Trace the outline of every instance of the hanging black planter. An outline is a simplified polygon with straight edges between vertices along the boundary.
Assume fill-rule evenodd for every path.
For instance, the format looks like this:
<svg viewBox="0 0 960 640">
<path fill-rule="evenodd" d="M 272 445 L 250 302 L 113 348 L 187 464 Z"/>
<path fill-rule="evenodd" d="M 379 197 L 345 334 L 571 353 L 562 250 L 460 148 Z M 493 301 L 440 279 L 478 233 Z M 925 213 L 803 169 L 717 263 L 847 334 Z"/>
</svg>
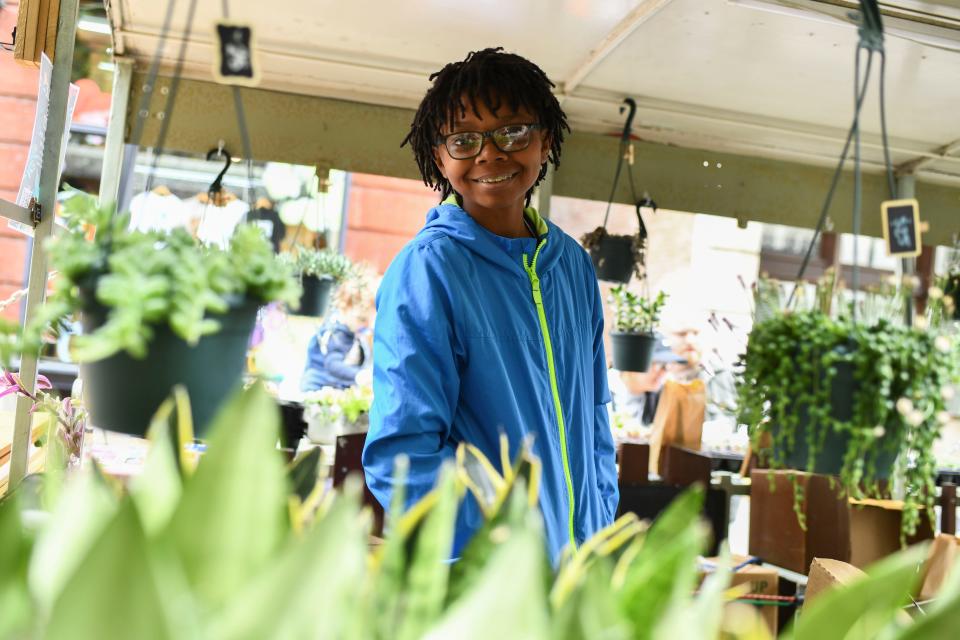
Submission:
<svg viewBox="0 0 960 640">
<path fill-rule="evenodd" d="M 84 400 L 90 414 L 92 424 L 98 428 L 141 436 L 145 434 L 153 414 L 177 384 L 185 386 L 189 396 L 196 437 L 202 437 L 221 404 L 240 384 L 245 365 L 247 346 L 255 324 L 258 303 L 245 302 L 216 318 L 222 325 L 217 333 L 204 336 L 192 347 L 165 324 L 154 327 L 154 336 L 145 359 L 135 359 L 123 351 L 105 359 L 80 365 Z M 105 323 L 107 309 L 99 305 L 82 313 L 83 332 L 90 333 Z"/>
<path fill-rule="evenodd" d="M 611 332 L 611 337 L 613 353 L 613 368 L 620 371 L 646 372 L 650 369 L 656 338 L 653 333 L 635 333 Z"/>
<path fill-rule="evenodd" d="M 621 137 L 618 162 L 603 224 L 581 238 L 581 242 L 590 255 L 599 280 L 622 283 L 627 283 L 634 273 L 641 280 L 644 276 L 644 255 L 647 233 L 640 211 L 640 207 L 647 206 L 656 210 L 656 205 L 646 194 L 642 200 L 637 198 L 631 173 L 628 167 L 628 176 L 638 222 L 638 231 L 636 235 L 610 235 L 606 228 L 624 158 L 629 146 L 631 125 L 636 111 L 636 105 L 633 99 L 627 97 L 624 101 L 629 109 L 627 120 Z M 624 106 L 619 111 L 624 112 Z M 632 149 L 630 153 L 632 164 Z"/>
<path fill-rule="evenodd" d="M 840 475 L 852 437 L 850 431 L 838 432 L 831 430 L 824 434 L 811 468 L 809 456 L 808 431 L 811 427 L 809 404 L 797 401 L 794 405 L 797 417 L 797 423 L 791 444 L 779 444 L 776 434 L 780 427 L 773 425 L 773 454 L 775 459 L 783 461 L 786 468 L 826 475 Z M 840 362 L 835 365 L 837 371 L 831 382 L 830 395 L 830 415 L 834 420 L 851 421 L 854 414 L 854 397 L 859 389 L 855 376 L 854 365 L 850 362 Z M 877 480 L 886 480 L 891 476 L 897 452 L 884 448 L 885 442 L 881 437 L 872 458 Z"/>
<path fill-rule="evenodd" d="M 643 205 L 656 209 L 656 204 L 647 198 L 635 204 L 638 223 L 638 233 L 634 235 L 610 235 L 604 227 L 600 227 L 582 237 L 582 243 L 589 253 L 599 280 L 626 284 L 635 273 L 640 280 L 644 277 L 645 253 L 646 239 L 648 235 L 640 210 Z"/>
<path fill-rule="evenodd" d="M 324 316 L 328 308 L 332 292 L 335 287 L 335 281 L 328 276 L 319 277 L 311 275 L 303 275 L 302 280 L 303 293 L 300 302 L 300 307 L 296 314 L 306 316 Z"/>
</svg>

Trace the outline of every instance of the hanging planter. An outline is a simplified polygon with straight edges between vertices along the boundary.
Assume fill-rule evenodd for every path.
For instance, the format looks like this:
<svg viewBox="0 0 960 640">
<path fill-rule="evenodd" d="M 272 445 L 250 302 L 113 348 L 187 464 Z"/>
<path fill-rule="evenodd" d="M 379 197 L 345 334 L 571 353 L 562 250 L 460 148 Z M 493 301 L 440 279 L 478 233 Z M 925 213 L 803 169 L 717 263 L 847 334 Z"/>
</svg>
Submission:
<svg viewBox="0 0 960 640">
<path fill-rule="evenodd" d="M 754 325 L 737 379 L 739 422 L 748 426 L 754 448 L 768 458 L 772 467 L 839 476 L 840 485 L 850 496 L 881 496 L 880 489 L 892 475 L 898 455 L 902 459 L 897 468 L 906 489 L 903 532 L 914 532 L 922 506 L 932 511 L 932 496 L 924 490 L 937 470 L 932 448 L 946 419 L 946 390 L 958 378 L 958 345 L 949 336 L 881 320 L 871 325 L 845 317 L 834 319 L 819 311 L 784 313 Z"/>
<path fill-rule="evenodd" d="M 298 246 L 295 257 L 295 268 L 301 275 L 303 290 L 297 309 L 297 315 L 322 317 L 326 314 L 332 294 L 337 285 L 353 272 L 353 264 L 346 256 L 328 249 L 317 250 Z"/>
<path fill-rule="evenodd" d="M 201 245 L 183 228 L 170 233 L 129 231 L 127 215 L 114 215 L 112 208 L 100 208 L 93 197 L 80 192 L 63 202 L 68 229 L 51 243 L 49 253 L 52 268 L 60 273 L 56 288 L 27 334 L 30 342 L 38 341 L 46 326 L 74 313 L 81 313 L 84 333 L 72 339 L 71 353 L 80 366 L 84 399 L 90 411 L 92 426 L 137 435 L 145 434 L 153 414 L 176 383 L 186 386 L 193 409 L 194 429 L 201 436 L 222 401 L 239 383 L 258 307 L 275 300 L 291 303 L 301 295 L 291 268 L 274 254 L 271 245 L 255 225 L 239 225 L 227 249 Z M 89 239 L 88 229 L 96 228 L 96 235 Z"/>
<path fill-rule="evenodd" d="M 622 371 L 646 372 L 650 368 L 654 349 L 657 339 L 653 333 L 642 334 L 630 333 L 612 332 L 611 336 L 613 351 L 613 368 Z"/>
<path fill-rule="evenodd" d="M 827 395 L 822 399 L 829 400 L 827 419 L 811 420 L 811 403 L 798 401 L 791 404 L 789 413 L 796 418 L 795 424 L 782 427 L 776 423 L 771 424 L 771 458 L 786 468 L 820 474 L 839 476 L 843 471 L 846 454 L 854 445 L 852 431 L 837 427 L 852 422 L 854 415 L 854 399 L 860 391 L 856 381 L 853 363 L 849 360 L 837 361 L 832 368 L 835 372 L 829 380 Z M 890 435 L 896 431 L 896 425 L 891 422 L 881 435 L 871 434 L 874 446 L 863 452 L 864 461 L 871 470 L 871 480 L 888 480 L 892 474 L 897 452 Z M 843 351 L 839 350 L 837 355 L 843 358 Z M 788 436 L 784 429 L 791 430 Z"/>
<path fill-rule="evenodd" d="M 303 275 L 301 280 L 303 291 L 299 304 L 298 315 L 321 317 L 325 315 L 336 283 L 332 277 L 328 276 L 319 277 L 311 275 Z"/>
<path fill-rule="evenodd" d="M 589 253 L 599 280 L 622 283 L 627 283 L 634 274 L 641 280 L 644 276 L 646 239 L 648 234 L 641 213 L 641 207 L 648 207 L 656 211 L 656 204 L 646 193 L 642 199 L 637 198 L 631 172 L 629 168 L 627 172 L 638 223 L 638 232 L 633 235 L 614 235 L 609 233 L 607 229 L 608 220 L 624 158 L 629 157 L 630 166 L 633 164 L 633 150 L 630 144 L 630 132 L 636 109 L 635 101 L 627 97 L 623 102 L 628 106 L 629 111 L 621 139 L 617 166 L 603 224 L 581 237 L 581 243 Z M 624 112 L 624 106 L 619 111 Z"/>
<path fill-rule="evenodd" d="M 641 207 L 651 207 L 655 212 L 657 204 L 647 198 L 635 204 L 638 223 L 638 233 L 634 235 L 610 235 L 604 225 L 581 237 L 581 243 L 589 253 L 599 280 L 622 283 L 627 283 L 635 273 L 639 281 L 644 278 L 646 240 L 648 235 L 641 213 Z"/>
<path fill-rule="evenodd" d="M 622 371 L 644 372 L 649 370 L 656 341 L 654 330 L 659 320 L 659 316 L 667 296 L 662 290 L 653 301 L 627 290 L 623 284 L 611 289 L 611 301 L 614 306 L 615 330 L 611 332 L 613 355 L 613 368 Z"/>
<path fill-rule="evenodd" d="M 174 333 L 167 324 L 151 326 L 154 334 L 146 358 L 137 359 L 122 351 L 102 360 L 80 364 L 80 371 L 84 384 L 84 400 L 90 413 L 92 423 L 99 428 L 137 435 L 143 434 L 157 408 L 176 385 L 185 386 L 189 396 L 195 434 L 202 437 L 215 414 L 226 398 L 239 387 L 245 366 L 247 346 L 255 323 L 259 303 L 247 302 L 233 307 L 223 316 L 209 316 L 221 324 L 218 332 L 201 337 L 193 346 Z M 103 327 L 106 321 L 107 310 L 98 304 L 98 308 L 83 312 L 84 333 L 92 333 Z"/>
</svg>

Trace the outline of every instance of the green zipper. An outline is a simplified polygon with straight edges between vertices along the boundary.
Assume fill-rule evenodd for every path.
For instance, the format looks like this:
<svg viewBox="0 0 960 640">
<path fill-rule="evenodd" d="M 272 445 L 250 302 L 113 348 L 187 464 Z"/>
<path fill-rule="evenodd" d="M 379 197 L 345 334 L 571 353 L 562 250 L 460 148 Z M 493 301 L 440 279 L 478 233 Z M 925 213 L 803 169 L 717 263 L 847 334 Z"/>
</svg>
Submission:
<svg viewBox="0 0 960 640">
<path fill-rule="evenodd" d="M 552 345 L 540 288 L 540 282 L 536 270 L 536 264 L 540 251 L 548 240 L 544 237 L 538 244 L 534 254 L 532 264 L 528 264 L 528 255 L 523 253 L 523 266 L 530 280 L 533 298 L 536 306 L 543 337 L 550 381 L 559 431 L 562 462 L 568 494 L 569 512 L 568 524 L 571 543 L 576 550 L 577 544 L 574 529 L 574 518 L 575 502 L 573 485 L 567 449 L 565 427 L 558 387 Z"/>
</svg>

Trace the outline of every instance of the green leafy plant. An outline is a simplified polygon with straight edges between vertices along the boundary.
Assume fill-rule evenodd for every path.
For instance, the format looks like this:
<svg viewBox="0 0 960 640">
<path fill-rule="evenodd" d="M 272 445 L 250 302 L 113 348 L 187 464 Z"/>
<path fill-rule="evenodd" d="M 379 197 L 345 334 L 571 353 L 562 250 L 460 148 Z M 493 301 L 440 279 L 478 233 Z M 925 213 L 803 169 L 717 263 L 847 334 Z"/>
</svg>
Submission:
<svg viewBox="0 0 960 640">
<path fill-rule="evenodd" d="M 626 333 L 649 334 L 653 332 L 659 321 L 660 314 L 667 298 L 667 294 L 661 290 L 653 300 L 628 290 L 625 285 L 618 285 L 610 289 L 610 301 L 614 305 L 615 330 Z"/>
<path fill-rule="evenodd" d="M 897 325 L 883 319 L 871 325 L 846 316 L 834 319 L 817 310 L 781 314 L 754 325 L 742 362 L 738 381 L 739 421 L 748 427 L 754 447 L 759 450 L 767 437 L 772 446 L 765 451 L 774 467 L 784 468 L 793 451 L 806 451 L 805 469 L 813 471 L 829 437 L 840 436 L 847 440 L 839 474 L 842 487 L 852 496 L 879 495 L 878 479 L 885 470 L 877 466 L 897 459 L 893 475 L 904 479 L 903 534 L 915 532 L 922 507 L 932 519 L 936 462 L 931 448 L 944 424 L 950 420 L 945 404 L 960 373 L 960 349 L 954 336 Z M 794 491 L 798 515 L 802 496 Z M 846 387 L 836 385 L 842 376 L 848 380 Z M 849 404 L 849 413 L 838 409 L 838 405 Z"/>
<path fill-rule="evenodd" d="M 201 246 L 184 230 L 176 230 L 168 235 L 157 232 L 130 232 L 128 215 L 114 215 L 112 208 L 97 206 L 94 197 L 78 191 L 63 203 L 67 231 L 49 242 L 51 267 L 59 274 L 52 295 L 27 333 L 28 344 L 38 344 L 41 332 L 52 323 L 71 313 L 106 308 L 106 322 L 92 333 L 76 337 L 75 354 L 80 361 L 99 360 L 125 349 L 132 357 L 144 358 L 157 326 L 164 324 L 189 343 L 195 344 L 201 336 L 218 331 L 217 315 L 246 302 L 265 304 L 276 299 L 293 304 L 298 298 L 299 288 L 288 267 L 276 258 L 269 243 L 254 225 L 240 225 L 226 250 Z"/>
<path fill-rule="evenodd" d="M 679 498 L 649 527 L 629 514 L 564 556 L 554 570 L 548 561 L 538 512 L 539 461 L 524 447 L 512 461 L 504 438 L 499 471 L 475 448 L 462 444 L 454 462 L 442 469 L 437 486 L 408 510 L 404 510 L 405 459 L 399 458 L 389 532 L 382 544 L 368 547 L 369 513 L 360 509 L 360 484 L 348 481 L 342 494 L 325 494 L 315 475 L 316 454 L 285 470 L 276 442 L 280 419 L 276 405 L 259 385 L 233 398 L 216 420 L 207 451 L 197 460 L 182 446 L 189 441 L 189 406 L 181 391 L 160 408 L 150 430 L 152 445 L 142 473 L 120 489 L 92 468 L 68 478 L 38 518 L 21 490 L 0 502 L 0 633 L 2 637 L 84 640 L 107 638 L 329 638 L 351 640 L 525 638 L 567 640 L 701 638 L 769 638 L 762 627 L 728 624 L 721 607 L 728 597 L 729 570 L 722 565 L 698 590 L 696 555 L 706 547 L 707 527 L 698 519 L 704 492 L 695 488 Z M 796 637 L 840 638 L 861 623 L 879 631 L 874 637 L 908 638 L 914 628 L 952 628 L 960 610 L 959 580 L 951 578 L 932 621 L 909 626 L 893 617 L 911 587 L 907 569 L 915 566 L 920 554 L 914 551 L 888 562 L 867 580 L 823 596 L 796 629 Z M 487 520 L 454 564 L 449 563 L 459 501 L 466 490 L 477 500 Z M 835 631 L 823 626 L 833 615 L 839 623 Z"/>
<path fill-rule="evenodd" d="M 362 415 L 369 412 L 373 395 L 372 388 L 368 385 L 357 384 L 345 389 L 338 389 L 327 387 L 305 395 L 303 402 L 306 412 L 317 417 L 332 422 L 342 417 L 350 423 L 356 422 Z"/>
<path fill-rule="evenodd" d="M 337 283 L 343 281 L 353 273 L 354 265 L 346 256 L 330 249 L 324 249 L 320 250 L 303 247 L 298 247 L 294 259 L 295 268 L 303 275 L 330 279 Z"/>
</svg>

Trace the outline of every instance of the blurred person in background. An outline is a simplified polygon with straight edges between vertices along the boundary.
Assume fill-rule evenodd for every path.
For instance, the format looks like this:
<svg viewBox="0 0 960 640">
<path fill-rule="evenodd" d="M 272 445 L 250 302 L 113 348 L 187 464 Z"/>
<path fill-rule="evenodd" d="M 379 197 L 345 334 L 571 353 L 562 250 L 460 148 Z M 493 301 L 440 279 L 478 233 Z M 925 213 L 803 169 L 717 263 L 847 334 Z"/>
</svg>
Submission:
<svg viewBox="0 0 960 640">
<path fill-rule="evenodd" d="M 368 270 L 360 268 L 357 274 L 344 280 L 334 292 L 332 303 L 333 308 L 309 344 L 306 364 L 301 383 L 302 391 L 312 391 L 327 387 L 344 389 L 369 380 L 372 366 L 372 330 L 375 311 L 374 302 L 375 282 Z"/>
</svg>

